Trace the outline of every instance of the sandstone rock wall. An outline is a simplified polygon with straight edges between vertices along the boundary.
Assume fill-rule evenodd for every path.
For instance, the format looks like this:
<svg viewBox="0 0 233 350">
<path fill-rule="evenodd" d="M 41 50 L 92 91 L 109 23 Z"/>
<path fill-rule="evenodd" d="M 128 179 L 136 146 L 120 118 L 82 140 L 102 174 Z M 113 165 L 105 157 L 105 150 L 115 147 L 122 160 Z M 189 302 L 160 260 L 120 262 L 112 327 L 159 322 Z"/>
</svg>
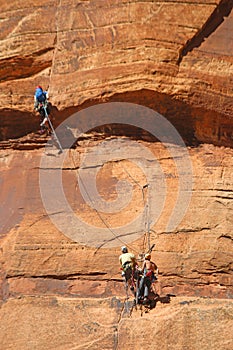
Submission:
<svg viewBox="0 0 233 350">
<path fill-rule="evenodd" d="M 72 1 L 68 1 L 12 2 L 2 4 L 0 73 L 1 79 L 0 85 L 1 121 L 0 138 L 4 139 L 21 136 L 36 129 L 36 122 L 32 115 L 32 97 L 35 85 L 40 84 L 49 89 L 51 101 L 58 110 L 54 110 L 58 123 L 76 110 L 82 105 L 95 103 L 113 99 L 116 94 L 120 94 L 121 101 L 125 101 L 125 92 L 146 90 L 161 93 L 160 98 L 155 100 L 155 109 L 159 103 L 166 104 L 167 97 L 172 97 L 172 109 L 167 113 L 166 118 L 173 118 L 174 110 L 183 113 L 177 100 L 185 102 L 199 110 L 191 111 L 191 119 L 195 125 L 195 136 L 198 141 L 212 142 L 231 146 L 232 83 L 231 79 L 232 63 L 232 39 L 230 34 L 232 26 L 232 0 L 194 1 L 94 1 Z M 185 117 L 190 120 L 189 110 Z M 137 98 L 130 101 L 137 104 Z"/>
<path fill-rule="evenodd" d="M 232 83 L 232 0 L 141 1 L 113 0 L 78 1 L 68 0 L 15 1 L 7 2 L 1 0 L 0 36 L 0 204 L 0 339 L 1 349 L 111 349 L 210 350 L 230 350 L 233 346 L 232 300 L 233 296 L 232 175 L 233 162 Z M 38 118 L 32 113 L 34 87 L 39 84 L 48 87 L 53 108 L 52 113 L 54 127 L 78 110 L 102 102 L 131 102 L 150 107 L 166 117 L 176 128 L 186 143 L 193 167 L 193 187 L 191 200 L 184 218 L 172 232 L 166 232 L 166 226 L 176 201 L 178 188 L 177 171 L 173 161 L 162 145 L 144 130 L 119 124 L 101 126 L 93 132 L 82 136 L 77 147 L 69 151 L 62 172 L 64 191 L 72 210 L 86 222 L 96 227 L 105 227 L 104 221 L 111 229 L 132 219 L 142 210 L 144 205 L 141 188 L 147 183 L 142 170 L 124 158 L 104 164 L 98 164 L 97 187 L 104 199 L 114 201 L 117 197 L 117 183 L 119 179 L 130 182 L 134 193 L 131 203 L 118 214 L 98 213 L 87 205 L 77 185 L 77 175 L 83 154 L 90 151 L 106 138 L 122 137 L 122 147 L 127 148 L 126 136 L 150 150 L 161 166 L 166 182 L 166 199 L 163 212 L 151 230 L 150 241 L 156 244 L 151 257 L 158 265 L 162 294 L 176 294 L 169 304 L 158 302 L 155 308 L 146 313 L 144 308 L 133 309 L 131 316 L 132 294 L 127 302 L 118 263 L 119 247 L 95 247 L 76 242 L 55 226 L 51 220 L 57 213 L 48 214 L 43 205 L 40 190 L 39 173 L 41 169 L 41 158 L 47 138 L 37 136 Z M 141 223 L 140 234 L 128 247 L 137 255 L 146 251 L 148 237 L 145 233 L 146 219 Z M 49 156 L 56 158 L 55 153 L 49 151 Z M 119 246 L 126 242 L 122 239 Z"/>
<path fill-rule="evenodd" d="M 55 227 L 42 205 L 38 178 L 43 149 L 33 150 L 13 150 L 9 148 L 1 151 L 1 178 L 2 188 L 0 200 L 4 205 L 1 209 L 1 306 L 0 310 L 1 316 L 0 336 L 2 349 L 45 349 L 52 348 L 69 349 L 75 347 L 82 349 L 106 349 L 131 348 L 141 349 L 146 345 L 150 349 L 206 349 L 211 345 L 213 349 L 231 350 L 232 344 L 232 284 L 232 180 L 232 150 L 228 148 L 206 145 L 188 149 L 192 160 L 195 181 L 191 202 L 184 218 L 175 231 L 169 233 L 164 231 L 176 198 L 177 184 L 175 178 L 176 171 L 163 146 L 158 143 L 139 141 L 154 153 L 163 168 L 168 186 L 167 200 L 161 218 L 153 228 L 151 235 L 151 242 L 156 244 L 152 257 L 159 266 L 162 295 L 168 293 L 176 295 L 169 304 L 157 303 L 156 308 L 147 313 L 139 308 L 133 310 L 130 318 L 133 294 L 127 302 L 118 263 L 119 248 L 98 249 L 76 243 Z M 90 152 L 100 141 L 90 137 L 80 142 L 79 148 L 70 152 L 63 171 L 64 187 L 67 198 L 75 213 L 91 224 L 101 226 L 100 218 L 86 205 L 81 196 L 76 183 L 77 173 L 82 152 Z M 108 199 L 116 195 L 115 178 L 131 180 L 130 172 L 142 186 L 145 182 L 142 171 L 123 159 L 115 164 L 102 164 L 97 189 Z M 107 214 L 104 217 L 112 228 L 132 218 L 142 209 L 141 193 L 135 183 L 133 189 L 136 194 L 132 206 L 114 216 Z M 146 249 L 145 234 L 133 242 L 129 246 L 137 256 Z M 28 147 L 26 140 L 17 140 L 21 147 Z"/>
<path fill-rule="evenodd" d="M 107 350 L 118 349 L 135 349 L 139 350 L 147 348 L 151 350 L 167 349 L 172 350 L 188 349 L 193 350 L 200 349 L 207 350 L 211 349 L 231 350 L 232 346 L 229 336 L 232 332 L 232 301 L 215 301 L 193 298 L 177 298 L 172 305 L 159 305 L 155 313 L 150 312 L 141 316 L 140 310 L 133 312 L 130 319 L 123 310 L 123 301 L 117 298 L 101 300 L 91 299 L 86 300 L 80 299 L 56 297 L 51 296 L 43 298 L 27 297 L 23 299 L 15 300 L 11 299 L 1 307 L 2 321 L 0 326 L 2 331 L 0 335 L 2 349 L 33 349 L 37 350 L 58 349 L 103 349 Z M 11 312 L 14 308 L 14 321 L 12 323 Z M 40 310 L 44 310 L 43 315 Z"/>
<path fill-rule="evenodd" d="M 84 292 L 88 294 L 115 295 L 121 288 L 117 282 L 121 281 L 118 262 L 119 248 L 97 249 L 99 245 L 97 238 L 92 248 L 71 240 L 68 231 L 60 232 L 51 220 L 56 213 L 48 215 L 43 206 L 40 191 L 39 175 L 41 151 L 18 151 L 6 150 L 1 152 L 1 178 L 4 185 L 1 194 L 1 201 L 4 205 L 1 212 L 1 233 L 4 238 L 2 246 L 3 271 L 7 279 L 7 292 L 11 295 L 39 293 L 41 288 L 45 293 L 53 291 L 64 294 L 81 295 L 86 282 L 90 285 L 91 293 L 88 289 Z M 151 233 L 151 242 L 156 244 L 154 257 L 160 269 L 162 286 L 164 293 L 186 294 L 198 296 L 233 297 L 232 280 L 232 188 L 232 150 L 210 146 L 205 146 L 189 150 L 193 166 L 193 187 L 191 200 L 184 218 L 175 230 L 169 233 L 165 231 L 174 207 L 179 188 L 176 179 L 176 171 L 172 159 L 167 156 L 167 151 L 158 143 L 144 143 L 154 154 L 161 165 L 166 176 L 167 192 L 163 210 Z M 97 227 L 105 227 L 102 219 L 113 229 L 119 225 L 124 226 L 138 215 L 144 208 L 141 189 L 133 182 L 134 197 L 126 208 L 113 214 L 103 213 L 101 217 L 86 202 L 76 181 L 81 157 L 80 150 L 68 155 L 67 161 L 63 171 L 63 186 L 66 197 L 74 213 L 88 224 Z M 145 176 L 141 169 L 123 159 L 121 161 L 103 164 L 98 172 L 97 183 L 98 189 L 107 201 L 116 197 L 116 181 L 121 180 L 132 182 L 129 174 L 133 174 L 139 184 L 145 183 Z M 147 249 L 145 228 L 150 217 L 144 216 L 135 243 L 128 243 L 137 256 Z M 90 153 L 97 141 L 89 141 L 89 145 L 84 148 Z M 116 243 L 117 247 L 128 242 L 126 238 Z M 127 192 L 122 195 L 127 197 Z"/>
</svg>

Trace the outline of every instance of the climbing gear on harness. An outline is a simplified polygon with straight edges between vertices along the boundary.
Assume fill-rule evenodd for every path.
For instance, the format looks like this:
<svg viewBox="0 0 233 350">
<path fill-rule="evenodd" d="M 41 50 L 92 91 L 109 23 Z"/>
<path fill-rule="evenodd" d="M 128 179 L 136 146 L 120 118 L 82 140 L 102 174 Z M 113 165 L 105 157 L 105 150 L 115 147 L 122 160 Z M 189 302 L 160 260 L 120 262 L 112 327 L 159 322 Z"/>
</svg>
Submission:
<svg viewBox="0 0 233 350">
<path fill-rule="evenodd" d="M 127 261 L 122 265 L 123 269 L 125 269 L 129 267 L 131 267 L 132 262 L 131 261 Z"/>
<path fill-rule="evenodd" d="M 152 270 L 149 270 L 145 271 L 145 277 L 147 277 L 152 278 L 153 274 L 153 271 Z"/>
<path fill-rule="evenodd" d="M 126 283 L 132 276 L 132 263 L 130 262 L 125 262 L 122 266 L 124 275 L 123 276 L 125 277 Z"/>
</svg>

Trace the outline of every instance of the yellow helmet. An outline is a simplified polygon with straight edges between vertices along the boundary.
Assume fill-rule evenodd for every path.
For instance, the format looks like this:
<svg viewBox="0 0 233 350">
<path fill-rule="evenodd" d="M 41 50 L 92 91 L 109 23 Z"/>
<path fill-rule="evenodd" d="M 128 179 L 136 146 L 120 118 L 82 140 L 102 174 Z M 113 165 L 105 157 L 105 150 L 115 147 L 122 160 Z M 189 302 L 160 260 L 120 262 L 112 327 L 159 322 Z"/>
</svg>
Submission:
<svg viewBox="0 0 233 350">
<path fill-rule="evenodd" d="M 148 260 L 152 259 L 151 258 L 151 254 L 147 253 L 145 255 L 145 259 Z"/>
</svg>

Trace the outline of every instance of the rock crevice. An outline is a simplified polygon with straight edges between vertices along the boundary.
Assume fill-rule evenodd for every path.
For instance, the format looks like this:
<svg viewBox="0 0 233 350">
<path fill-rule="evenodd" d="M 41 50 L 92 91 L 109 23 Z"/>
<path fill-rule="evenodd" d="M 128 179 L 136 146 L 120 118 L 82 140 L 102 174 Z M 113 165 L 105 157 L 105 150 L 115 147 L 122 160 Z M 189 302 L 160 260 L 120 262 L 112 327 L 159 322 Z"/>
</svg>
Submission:
<svg viewBox="0 0 233 350">
<path fill-rule="evenodd" d="M 206 22 L 199 31 L 195 34 L 193 38 L 189 39 L 187 42 L 180 51 L 179 56 L 177 62 L 179 64 L 181 63 L 184 56 L 185 56 L 195 48 L 198 48 L 204 41 L 207 38 L 219 27 L 224 20 L 225 17 L 229 16 L 232 10 L 233 6 L 233 0 L 221 0 L 217 7 L 216 8 Z"/>
</svg>

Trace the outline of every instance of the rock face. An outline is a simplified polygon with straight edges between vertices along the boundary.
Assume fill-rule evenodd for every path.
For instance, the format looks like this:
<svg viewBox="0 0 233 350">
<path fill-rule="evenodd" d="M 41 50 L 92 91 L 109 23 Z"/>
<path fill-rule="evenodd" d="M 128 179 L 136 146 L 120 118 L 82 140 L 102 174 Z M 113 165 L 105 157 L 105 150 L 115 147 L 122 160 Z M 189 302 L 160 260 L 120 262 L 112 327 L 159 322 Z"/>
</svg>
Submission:
<svg viewBox="0 0 233 350">
<path fill-rule="evenodd" d="M 232 126 L 231 122 L 232 106 L 232 38 L 230 34 L 232 27 L 232 0 L 194 1 L 114 1 L 55 1 L 27 1 L 3 3 L 2 7 L 0 73 L 1 78 L 0 91 L 1 124 L 0 137 L 5 140 L 14 137 L 22 136 L 36 128 L 36 121 L 32 114 L 32 97 L 35 85 L 39 84 L 49 88 L 51 102 L 59 109 L 55 111 L 57 124 L 80 107 L 103 101 L 111 101 L 117 98 L 149 106 L 163 114 L 169 119 L 179 124 L 179 114 L 183 115 L 189 124 L 193 124 L 194 128 L 191 137 L 203 142 L 213 142 L 220 145 L 232 146 Z M 166 108 L 168 98 L 170 107 Z M 137 91 L 132 96 L 128 93 Z"/>
<path fill-rule="evenodd" d="M 233 169 L 232 76 L 233 47 L 231 34 L 233 23 L 233 0 L 139 1 L 114 0 L 76 1 L 69 0 L 57 1 L 1 1 L 0 103 L 0 200 L 2 204 L 0 208 L 0 337 L 1 349 L 152 349 L 229 350 L 233 348 L 233 299 L 232 173 Z M 104 102 L 126 102 L 146 106 L 163 116 L 176 128 L 185 143 L 169 144 L 169 138 L 162 143 L 145 129 L 123 122 L 103 123 L 89 129 L 82 125 L 83 132 L 76 143 L 65 154 L 65 160 L 60 167 L 58 151 L 49 143 L 45 149 L 48 138 L 34 133 L 38 128 L 38 118 L 32 113 L 34 87 L 39 84 L 49 89 L 54 127 L 79 110 L 89 115 L 85 108 Z M 158 265 L 162 297 L 167 294 L 176 295 L 167 304 L 161 299 L 152 310 L 132 308 L 133 294 L 127 301 L 118 261 L 120 247 L 125 243 L 138 257 L 155 243 L 152 258 Z M 181 200 L 188 202 L 184 213 L 181 204 L 175 213 L 182 218 L 170 231 L 167 225 L 182 193 Z M 150 224 L 151 213 L 146 205 L 152 187 L 154 195 L 152 206 L 154 210 L 161 205 L 161 212 L 154 224 Z M 62 187 L 69 206 L 65 207 L 56 196 L 57 180 L 56 173 L 61 168 Z M 90 186 L 93 177 L 102 201 L 93 204 L 84 186 Z M 115 233 L 119 226 L 126 226 L 142 213 L 136 230 L 127 230 L 116 240 Z M 98 205 L 104 202 L 112 208 L 122 200 L 124 205 L 114 212 Z M 63 146 L 68 134 L 75 131 L 68 128 L 65 135 L 59 134 Z M 45 209 L 45 192 L 48 198 L 52 210 Z M 187 152 L 190 163 L 183 162 L 184 148 Z M 73 220 L 73 214 L 79 218 L 80 226 Z M 108 234 L 108 239 L 102 238 L 103 228 Z M 69 217 L 65 231 L 61 227 Z M 81 222 L 88 226 L 88 230 L 84 230 Z M 193 176 L 187 180 L 189 170 Z M 81 174 L 86 182 L 79 181 Z M 149 153 L 139 153 L 146 148 Z"/>
<path fill-rule="evenodd" d="M 179 226 L 171 232 L 166 232 L 165 228 L 173 209 L 177 194 L 176 171 L 172 160 L 160 143 L 140 142 L 152 151 L 163 168 L 167 185 L 167 195 L 164 209 L 150 236 L 151 243 L 157 243 L 151 258 L 159 265 L 162 295 L 173 294 L 180 298 L 178 304 L 173 297 L 170 304 L 158 304 L 155 309 L 141 317 L 141 311 L 133 311 L 133 319 L 128 317 L 124 298 L 125 294 L 118 263 L 119 248 L 97 248 L 75 242 L 58 230 L 51 220 L 56 213 L 48 215 L 42 205 L 38 178 L 42 150 L 15 150 L 7 149 L 1 151 L 1 178 L 4 185 L 1 194 L 1 201 L 4 205 L 1 215 L 2 219 L 1 231 L 2 235 L 1 250 L 2 278 L 2 339 L 3 349 L 9 349 L 9 344 L 20 349 L 28 348 L 33 344 L 34 348 L 47 349 L 51 343 L 66 349 L 79 342 L 81 348 L 93 347 L 97 349 L 128 348 L 143 348 L 142 340 L 138 341 L 139 334 L 150 319 L 152 332 L 146 336 L 146 343 L 152 342 L 152 335 L 158 338 L 159 347 L 163 349 L 178 349 L 190 344 L 190 349 L 208 349 L 210 338 L 204 336 L 203 329 L 208 333 L 212 333 L 217 321 L 222 333 L 211 337 L 211 343 L 215 348 L 228 349 L 232 347 L 232 300 L 233 295 L 232 264 L 232 167 L 233 153 L 231 149 L 209 145 L 205 145 L 189 149 L 194 173 L 193 193 L 187 212 Z M 91 210 L 82 197 L 76 183 L 80 154 L 91 151 L 100 141 L 90 139 L 80 142 L 79 148 L 70 151 L 63 169 L 63 181 L 66 197 L 76 215 L 97 228 L 104 225 L 95 211 Z M 128 160 L 123 159 L 116 162 L 103 164 L 99 171 L 98 189 L 108 200 L 116 195 L 115 178 L 132 181 L 129 174 L 142 186 L 145 181 L 145 175 Z M 114 232 L 116 226 L 123 225 L 143 210 L 142 194 L 137 184 L 133 181 L 133 203 L 123 210 L 113 215 L 106 213 L 101 216 Z M 131 250 L 138 256 L 147 249 L 147 235 L 142 232 L 137 240 L 128 244 Z M 199 298 L 193 309 L 185 301 L 188 296 L 194 298 Z M 178 343 L 174 343 L 174 333 L 180 334 Z M 35 339 L 32 334 L 38 326 L 40 330 Z M 17 334 L 14 329 L 19 321 L 20 329 Z M 50 320 L 55 313 L 58 323 Z M 68 333 L 67 341 L 64 341 L 63 332 Z M 90 337 L 87 342 L 86 335 L 89 331 Z M 25 332 L 29 332 L 28 339 L 25 338 Z M 147 345 L 152 349 L 158 345 Z M 120 318 L 124 309 L 125 317 Z M 118 243 L 123 244 L 127 237 Z M 16 324 L 10 321 L 13 316 Z M 142 231 L 146 223 L 142 222 Z M 48 327 L 50 333 L 44 331 Z"/>
<path fill-rule="evenodd" d="M 112 299 L 99 300 L 93 299 L 89 300 L 55 297 L 50 296 L 42 298 L 27 297 L 20 300 L 11 300 L 2 306 L 2 317 L 1 328 L 5 336 L 1 338 L 2 349 L 31 349 L 70 349 L 74 348 L 83 349 L 144 349 L 145 345 L 149 349 L 170 349 L 174 350 L 187 348 L 192 350 L 200 348 L 206 350 L 210 348 L 224 350 L 229 350 L 233 347 L 228 335 L 233 331 L 232 318 L 232 301 L 221 301 L 203 300 L 196 298 L 177 298 L 172 305 L 160 305 L 154 313 L 150 312 L 141 316 L 140 310 L 133 312 L 130 319 L 122 310 L 123 305 L 122 301 L 116 298 Z M 11 315 L 12 309 L 14 309 L 14 322 L 12 322 Z M 216 323 L 219 328 L 216 332 Z M 44 310 L 43 315 L 40 310 Z"/>
</svg>

